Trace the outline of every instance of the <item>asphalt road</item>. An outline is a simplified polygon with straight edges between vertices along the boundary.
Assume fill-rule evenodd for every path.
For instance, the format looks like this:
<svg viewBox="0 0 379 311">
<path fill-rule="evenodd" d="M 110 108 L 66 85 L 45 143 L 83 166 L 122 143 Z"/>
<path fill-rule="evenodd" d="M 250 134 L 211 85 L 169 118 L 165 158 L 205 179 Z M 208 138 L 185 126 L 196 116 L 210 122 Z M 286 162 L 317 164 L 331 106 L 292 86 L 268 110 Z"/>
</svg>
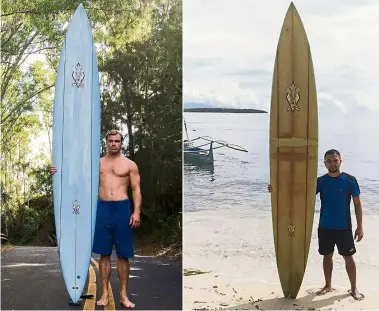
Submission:
<svg viewBox="0 0 379 311">
<path fill-rule="evenodd" d="M 114 296 L 110 298 L 110 304 L 106 308 L 97 306 L 96 301 L 101 297 L 101 290 L 100 275 L 98 269 L 99 256 L 94 255 L 89 275 L 84 293 L 96 292 L 96 296 L 92 299 L 81 299 L 81 306 L 72 306 L 68 304 L 69 297 L 67 293 L 60 267 L 59 259 L 56 247 L 18 247 L 1 254 L 1 310 L 94 310 L 127 310 L 119 304 L 119 284 L 116 267 L 116 256 L 112 254 L 111 288 Z M 135 310 L 182 310 L 182 267 L 181 263 L 160 260 L 150 257 L 136 256 L 131 262 L 131 268 L 128 293 L 130 300 L 136 304 Z M 89 279 L 92 285 L 88 286 Z"/>
</svg>

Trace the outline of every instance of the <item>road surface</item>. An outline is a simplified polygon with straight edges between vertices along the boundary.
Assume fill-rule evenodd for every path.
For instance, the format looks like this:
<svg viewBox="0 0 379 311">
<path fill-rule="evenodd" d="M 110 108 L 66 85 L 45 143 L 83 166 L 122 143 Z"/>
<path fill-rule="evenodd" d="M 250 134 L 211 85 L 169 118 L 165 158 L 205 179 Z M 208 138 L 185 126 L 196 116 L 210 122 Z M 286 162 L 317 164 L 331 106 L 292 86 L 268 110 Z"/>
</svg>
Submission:
<svg viewBox="0 0 379 311">
<path fill-rule="evenodd" d="M 80 306 L 69 306 L 68 301 L 68 296 L 60 269 L 59 259 L 56 247 L 17 247 L 11 250 L 1 253 L 1 310 L 8 310 L 125 310 L 126 308 L 120 306 L 119 285 L 116 266 L 116 255 L 112 255 L 112 264 L 110 304 L 104 308 L 96 305 L 96 299 L 100 299 L 101 291 L 100 275 L 98 269 L 99 256 L 94 254 L 89 271 L 87 284 L 83 293 L 97 295 L 92 299 L 82 299 Z M 182 267 L 180 263 L 156 259 L 152 257 L 137 256 L 131 260 L 131 268 L 128 293 L 130 300 L 136 304 L 135 310 L 182 310 Z"/>
</svg>

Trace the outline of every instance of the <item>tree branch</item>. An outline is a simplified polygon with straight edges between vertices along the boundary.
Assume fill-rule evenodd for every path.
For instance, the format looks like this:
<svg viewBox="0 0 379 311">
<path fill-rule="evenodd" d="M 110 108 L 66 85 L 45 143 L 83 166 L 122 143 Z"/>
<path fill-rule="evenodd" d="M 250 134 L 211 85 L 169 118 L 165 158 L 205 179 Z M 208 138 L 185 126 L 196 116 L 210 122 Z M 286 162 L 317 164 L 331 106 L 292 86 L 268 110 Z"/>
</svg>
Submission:
<svg viewBox="0 0 379 311">
<path fill-rule="evenodd" d="M 13 72 L 17 69 L 20 64 L 19 63 L 26 50 L 33 40 L 34 40 L 38 33 L 36 32 L 37 33 L 33 34 L 25 44 L 22 50 L 16 60 L 16 61 L 13 66 L 7 68 L 7 72 L 4 79 L 0 96 L 0 100 L 2 101 L 5 94 L 5 92 L 11 79 L 12 75 Z"/>
<path fill-rule="evenodd" d="M 2 47 L 6 46 L 6 43 L 13 38 L 14 34 L 16 34 L 21 26 L 22 26 L 22 23 L 21 23 L 17 25 L 15 25 L 14 29 L 10 28 L 12 30 L 9 36 L 9 37 L 4 40 L 2 40 Z"/>
<path fill-rule="evenodd" d="M 33 94 L 32 93 L 29 97 L 17 104 L 15 106 L 8 114 L 7 116 L 3 116 L 5 115 L 5 111 L 3 112 L 1 116 L 2 121 L 3 125 L 5 121 L 21 106 L 34 97 L 47 90 L 54 86 L 56 84 L 52 84 L 52 85 L 46 87 L 42 89 L 41 89 Z"/>
<path fill-rule="evenodd" d="M 22 127 L 18 124 L 17 125 L 17 120 L 16 122 L 12 124 L 12 125 L 4 135 L 2 132 L 1 140 L 1 144 L 2 146 L 6 146 L 10 141 L 12 137 L 10 137 L 12 136 L 8 137 L 5 141 L 6 135 L 8 135 L 11 130 L 15 127 L 18 126 L 16 129 L 16 131 L 21 130 Z"/>
</svg>

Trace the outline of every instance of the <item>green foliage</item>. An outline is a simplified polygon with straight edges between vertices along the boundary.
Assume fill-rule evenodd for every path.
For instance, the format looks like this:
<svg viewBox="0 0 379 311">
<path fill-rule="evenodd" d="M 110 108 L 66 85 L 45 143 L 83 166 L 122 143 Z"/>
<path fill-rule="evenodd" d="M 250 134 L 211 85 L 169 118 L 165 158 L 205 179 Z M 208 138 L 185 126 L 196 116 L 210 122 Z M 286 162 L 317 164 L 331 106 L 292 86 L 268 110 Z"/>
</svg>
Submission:
<svg viewBox="0 0 379 311">
<path fill-rule="evenodd" d="M 35 169 L 30 173 L 30 177 L 34 178 L 33 179 L 30 189 L 31 194 L 36 198 L 43 197 L 51 198 L 53 193 L 52 180 L 51 176 L 49 172 L 49 167 L 47 166 L 42 166 L 44 167 L 39 167 Z"/>
</svg>

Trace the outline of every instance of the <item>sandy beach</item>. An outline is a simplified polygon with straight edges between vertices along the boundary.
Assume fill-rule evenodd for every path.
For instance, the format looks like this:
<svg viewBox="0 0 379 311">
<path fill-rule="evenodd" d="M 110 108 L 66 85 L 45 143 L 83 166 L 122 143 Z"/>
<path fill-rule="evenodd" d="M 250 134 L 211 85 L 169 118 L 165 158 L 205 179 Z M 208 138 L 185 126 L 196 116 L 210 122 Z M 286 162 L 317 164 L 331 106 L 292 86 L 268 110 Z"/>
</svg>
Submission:
<svg viewBox="0 0 379 311">
<path fill-rule="evenodd" d="M 197 135 L 206 135 L 223 139 L 245 147 L 250 152 L 244 153 L 226 149 L 215 149 L 215 165 L 214 172 L 195 168 L 185 169 L 183 233 L 183 269 L 205 271 L 210 273 L 198 275 L 184 276 L 184 306 L 185 310 L 196 309 L 303 309 L 324 309 L 379 310 L 379 282 L 379 260 L 378 239 L 379 215 L 377 206 L 379 199 L 379 150 L 375 144 L 370 144 L 370 157 L 361 151 L 367 149 L 367 141 L 373 141 L 374 136 L 364 136 L 374 134 L 372 124 L 363 124 L 358 132 L 347 131 L 347 123 L 331 123 L 328 118 L 320 118 L 320 147 L 318 176 L 327 173 L 322 160 L 324 151 L 334 147 L 341 151 L 343 160 L 342 171 L 354 175 L 359 182 L 363 212 L 364 239 L 356 244 L 357 252 L 354 257 L 357 268 L 357 289 L 365 295 L 365 300 L 355 301 L 347 292 L 351 287 L 345 268 L 345 261 L 334 249 L 332 286 L 338 291 L 322 296 L 317 296 L 313 293 L 325 285 L 322 264 L 323 257 L 318 253 L 317 227 L 319 223 L 320 195 L 316 197 L 314 222 L 307 265 L 299 295 L 296 300 L 288 300 L 283 297 L 277 270 L 274 246 L 270 196 L 266 189 L 269 179 L 268 146 L 268 120 L 265 116 L 192 114 L 188 113 L 185 121 L 197 129 Z M 356 220 L 353 203 L 351 205 L 352 227 L 356 230 Z"/>
<path fill-rule="evenodd" d="M 229 210 L 220 208 L 216 211 L 207 211 L 187 213 L 184 226 L 185 233 L 184 254 L 184 310 L 207 309 L 212 310 L 231 309 L 235 310 L 258 309 L 289 309 L 293 310 L 310 309 L 379 310 L 379 252 L 373 247 L 376 243 L 376 229 L 379 224 L 379 217 L 373 214 L 365 218 L 365 236 L 363 241 L 356 244 L 358 252 L 354 257 L 357 267 L 357 283 L 359 291 L 365 295 L 365 299 L 358 301 L 354 300 L 348 292 L 350 286 L 343 259 L 335 249 L 332 285 L 337 291 L 320 296 L 316 296 L 315 292 L 324 285 L 324 278 L 322 268 L 322 256 L 318 255 L 317 236 L 318 213 L 316 214 L 308 262 L 301 288 L 297 299 L 291 300 L 284 298 L 281 289 L 277 272 L 271 227 L 270 214 L 263 211 L 252 215 L 251 211 L 238 209 L 238 217 L 231 217 Z M 192 270 L 197 270 L 208 273 L 188 275 Z"/>
<path fill-rule="evenodd" d="M 208 273 L 199 275 L 185 276 L 184 297 L 184 310 L 247 310 L 251 309 L 268 310 L 357 310 L 379 310 L 379 291 L 364 291 L 365 298 L 361 301 L 357 301 L 352 298 L 348 292 L 348 288 L 337 287 L 333 293 L 329 293 L 322 296 L 317 296 L 316 292 L 320 287 L 302 287 L 297 298 L 292 300 L 284 298 L 281 289 L 280 284 L 272 284 L 260 282 L 247 282 L 229 281 L 224 279 L 213 273 Z"/>
</svg>

